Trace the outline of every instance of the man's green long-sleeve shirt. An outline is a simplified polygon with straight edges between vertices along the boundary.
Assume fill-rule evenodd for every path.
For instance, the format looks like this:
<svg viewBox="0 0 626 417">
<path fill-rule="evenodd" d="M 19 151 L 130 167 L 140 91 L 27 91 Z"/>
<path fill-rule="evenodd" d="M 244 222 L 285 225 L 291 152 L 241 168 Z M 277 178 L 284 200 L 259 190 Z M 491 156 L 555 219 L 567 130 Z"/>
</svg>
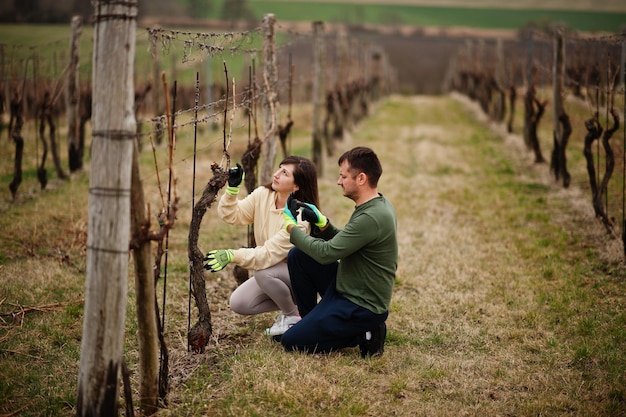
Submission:
<svg viewBox="0 0 626 417">
<path fill-rule="evenodd" d="M 350 219 L 343 229 L 338 229 L 329 222 L 328 227 L 323 232 L 316 228 L 314 236 L 310 236 L 298 228 L 293 228 L 290 235 L 290 241 L 308 255 L 321 264 L 329 264 L 339 260 L 336 284 L 337 291 L 356 304 L 378 314 L 388 312 L 397 268 L 398 249 L 397 242 L 397 223 L 394 206 L 379 193 L 379 196 L 356 207 Z"/>
</svg>

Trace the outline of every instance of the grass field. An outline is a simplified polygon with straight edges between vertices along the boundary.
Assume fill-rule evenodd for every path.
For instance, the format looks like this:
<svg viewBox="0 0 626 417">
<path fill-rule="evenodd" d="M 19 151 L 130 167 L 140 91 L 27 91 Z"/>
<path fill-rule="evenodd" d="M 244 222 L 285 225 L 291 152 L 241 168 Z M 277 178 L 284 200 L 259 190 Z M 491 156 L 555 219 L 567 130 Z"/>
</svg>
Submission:
<svg viewBox="0 0 626 417">
<path fill-rule="evenodd" d="M 279 20 L 294 21 L 312 21 L 337 22 L 355 24 L 373 24 L 425 26 L 486 28 L 491 29 L 516 29 L 532 23 L 539 26 L 554 23 L 562 23 L 575 30 L 593 32 L 619 32 L 626 23 L 626 8 L 614 2 L 612 8 L 593 7 L 587 2 L 588 8 L 569 7 L 568 2 L 553 2 L 556 8 L 552 9 L 530 2 L 526 8 L 523 2 L 512 8 L 509 2 L 486 2 L 483 7 L 475 7 L 476 2 L 465 2 L 459 1 L 440 4 L 433 2 L 418 2 L 404 1 L 385 3 L 370 1 L 327 2 L 303 1 L 287 2 L 254 0 L 249 3 L 250 7 L 259 18 L 267 13 L 274 13 Z"/>
</svg>

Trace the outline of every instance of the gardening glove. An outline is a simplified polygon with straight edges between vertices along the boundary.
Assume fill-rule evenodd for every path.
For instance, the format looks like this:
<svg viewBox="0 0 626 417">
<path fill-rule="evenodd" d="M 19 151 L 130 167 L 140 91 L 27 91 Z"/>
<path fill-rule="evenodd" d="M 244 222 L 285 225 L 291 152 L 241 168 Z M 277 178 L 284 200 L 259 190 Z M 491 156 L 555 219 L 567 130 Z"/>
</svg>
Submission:
<svg viewBox="0 0 626 417">
<path fill-rule="evenodd" d="M 285 207 L 289 209 L 291 216 L 295 219 L 297 219 L 298 212 L 299 206 L 297 205 L 301 202 L 300 201 L 294 198 L 294 194 L 292 193 L 291 192 L 286 202 Z"/>
<path fill-rule="evenodd" d="M 226 192 L 231 195 L 237 195 L 238 193 L 244 178 L 245 178 L 245 173 L 241 165 L 238 162 L 235 167 L 229 169 L 228 176 L 228 187 L 226 188 Z"/>
<path fill-rule="evenodd" d="M 284 221 L 285 227 L 288 233 L 290 232 L 288 228 L 289 228 L 290 225 L 296 226 L 297 224 L 296 218 L 292 212 L 289 207 L 289 204 L 285 204 L 283 211 Z"/>
<path fill-rule="evenodd" d="M 302 208 L 302 219 L 308 221 L 316 226 L 320 228 L 326 226 L 328 221 L 326 217 L 319 211 L 315 205 L 308 203 L 298 202 L 298 206 Z"/>
<path fill-rule="evenodd" d="M 204 261 L 207 262 L 204 266 L 204 268 L 212 272 L 216 272 L 221 270 L 228 264 L 233 261 L 234 257 L 232 250 L 228 249 L 220 249 L 218 250 L 212 250 L 205 256 Z"/>
</svg>

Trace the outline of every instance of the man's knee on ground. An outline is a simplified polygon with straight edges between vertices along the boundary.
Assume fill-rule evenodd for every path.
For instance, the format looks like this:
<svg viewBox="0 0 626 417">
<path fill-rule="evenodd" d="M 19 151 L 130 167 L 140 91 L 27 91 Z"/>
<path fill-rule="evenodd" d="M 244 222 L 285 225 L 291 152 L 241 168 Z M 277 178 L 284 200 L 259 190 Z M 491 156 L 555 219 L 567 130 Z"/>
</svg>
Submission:
<svg viewBox="0 0 626 417">
<path fill-rule="evenodd" d="M 291 351 L 295 350 L 295 344 L 294 346 L 295 341 L 293 339 L 289 334 L 289 329 L 288 331 L 284 333 L 281 337 L 280 343 L 282 344 L 286 352 L 287 351 Z"/>
</svg>

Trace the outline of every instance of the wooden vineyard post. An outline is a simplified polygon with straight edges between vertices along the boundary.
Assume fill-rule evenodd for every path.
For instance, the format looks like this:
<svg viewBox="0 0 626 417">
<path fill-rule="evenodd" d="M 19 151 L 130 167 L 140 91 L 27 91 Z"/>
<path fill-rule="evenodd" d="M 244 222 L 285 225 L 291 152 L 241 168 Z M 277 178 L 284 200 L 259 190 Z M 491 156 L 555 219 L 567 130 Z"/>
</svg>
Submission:
<svg viewBox="0 0 626 417">
<path fill-rule="evenodd" d="M 368 87 L 372 77 L 372 46 L 370 42 L 366 42 L 361 49 L 360 47 L 361 55 L 361 73 L 359 85 L 359 114 L 361 119 L 362 119 L 368 116 L 370 107 L 371 97 Z"/>
<path fill-rule="evenodd" d="M 337 47 L 339 56 L 338 81 L 339 107 L 341 114 L 342 139 L 343 137 L 344 129 L 350 130 L 353 127 L 349 125 L 350 119 L 348 116 L 348 105 L 347 98 L 350 68 L 349 65 L 350 61 L 349 52 L 348 37 L 346 32 L 342 30 L 338 35 L 338 43 Z"/>
<path fill-rule="evenodd" d="M 553 129 L 555 144 L 561 138 L 561 131 L 558 119 L 563 110 L 562 94 L 563 84 L 564 56 L 563 58 L 563 39 L 561 33 L 555 33 L 554 37 L 553 52 L 554 52 L 553 59 Z"/>
<path fill-rule="evenodd" d="M 373 49 L 371 55 L 371 63 L 372 67 L 371 72 L 372 87 L 371 98 L 374 101 L 379 101 L 381 94 L 381 82 L 383 77 L 382 64 L 382 52 L 377 49 Z"/>
<path fill-rule="evenodd" d="M 263 20 L 263 29 L 264 35 L 263 48 L 264 60 L 263 79 L 264 92 L 262 100 L 264 123 L 264 142 L 262 146 L 262 152 L 263 158 L 261 170 L 260 183 L 264 184 L 271 181 L 274 170 L 274 163 L 277 150 L 277 121 L 279 109 L 279 104 L 276 90 L 278 81 L 276 63 L 274 27 L 276 22 L 274 14 L 266 14 Z"/>
<path fill-rule="evenodd" d="M 531 28 L 528 33 L 528 37 L 527 41 L 528 45 L 527 54 L 527 60 L 525 68 L 526 82 L 526 92 L 527 100 L 531 103 L 533 98 L 528 97 L 530 89 L 534 89 L 534 74 L 535 70 L 533 61 L 534 47 L 534 33 Z M 525 120 L 523 134 L 524 142 L 529 149 L 531 149 L 532 145 L 530 137 L 530 125 L 529 121 L 531 116 L 526 110 L 525 116 Z M 528 111 L 528 104 L 526 107 Z"/>
<path fill-rule="evenodd" d="M 505 64 L 504 59 L 504 53 L 503 40 L 499 37 L 496 42 L 495 73 L 497 91 L 496 92 L 494 105 L 492 109 L 494 121 L 502 122 L 504 118 L 505 108 L 505 101 L 506 97 L 504 93 L 505 77 L 505 73 L 504 68 Z"/>
<path fill-rule="evenodd" d="M 323 136 L 322 115 L 324 103 L 324 68 L 323 64 L 324 44 L 323 36 L 324 29 L 323 22 L 317 21 L 313 23 L 313 91 L 312 146 L 312 161 L 316 167 L 319 177 L 323 171 L 322 145 L 323 141 Z"/>
<path fill-rule="evenodd" d="M 551 161 L 551 169 L 558 181 L 562 178 L 563 186 L 567 188 L 570 182 L 570 175 L 567 170 L 566 161 L 566 148 L 568 139 L 571 132 L 571 127 L 569 117 L 565 112 L 563 104 L 563 82 L 565 69 L 563 31 L 559 29 L 555 33 L 554 40 L 553 85 L 553 128 L 554 146 Z"/>
<path fill-rule="evenodd" d="M 622 40 L 621 47 L 621 51 L 620 66 L 619 66 L 622 70 L 620 71 L 619 80 L 619 86 L 626 90 L 626 40 Z M 622 32 L 622 36 L 626 37 L 626 28 L 624 28 Z"/>
<path fill-rule="evenodd" d="M 160 117 L 164 112 L 159 88 L 152 88 L 153 100 L 153 111 L 156 117 L 154 129 L 155 131 L 155 142 L 159 145 L 163 143 L 164 130 L 163 126 L 163 122 Z M 157 48 L 155 43 L 151 43 L 152 67 L 152 72 L 151 77 L 153 86 L 158 86 L 161 82 L 161 73 L 160 56 L 159 48 Z"/>
<path fill-rule="evenodd" d="M 68 146 L 68 159 L 70 172 L 74 172 L 82 169 L 82 162 L 83 150 L 81 147 L 79 129 L 80 114 L 79 111 L 80 95 L 79 84 L 79 48 L 82 29 L 82 18 L 79 16 L 74 16 L 71 23 L 72 33 L 70 43 L 70 58 L 67 84 L 65 92 L 66 108 L 68 128 L 68 134 L 67 138 Z"/>
<path fill-rule="evenodd" d="M 334 77 L 333 79 L 335 83 L 333 87 L 333 106 L 335 125 L 333 133 L 333 138 L 340 140 L 344 140 L 344 118 L 343 109 L 345 77 L 343 63 L 345 59 L 346 34 L 343 30 L 337 34 L 335 50 L 336 52 L 336 56 L 334 68 Z"/>
<path fill-rule="evenodd" d="M 15 151 L 14 166 L 14 176 L 9 186 L 14 202 L 17 196 L 17 192 L 22 180 L 22 165 L 24 142 L 21 132 L 24 124 L 24 120 L 22 115 L 23 109 L 21 94 L 15 89 L 13 97 L 10 102 L 11 112 L 11 118 L 15 120 L 13 124 L 9 123 L 9 133 L 14 142 L 16 147 Z"/>
<path fill-rule="evenodd" d="M 93 104 L 92 155 L 89 192 L 87 253 L 85 301 L 76 410 L 77 416 L 118 416 L 119 378 L 123 361 L 123 346 L 126 314 L 129 253 L 131 168 L 136 130 L 134 112 L 134 92 L 133 69 L 135 52 L 137 1 L 131 0 L 121 3 L 101 0 L 94 3 Z"/>
</svg>

